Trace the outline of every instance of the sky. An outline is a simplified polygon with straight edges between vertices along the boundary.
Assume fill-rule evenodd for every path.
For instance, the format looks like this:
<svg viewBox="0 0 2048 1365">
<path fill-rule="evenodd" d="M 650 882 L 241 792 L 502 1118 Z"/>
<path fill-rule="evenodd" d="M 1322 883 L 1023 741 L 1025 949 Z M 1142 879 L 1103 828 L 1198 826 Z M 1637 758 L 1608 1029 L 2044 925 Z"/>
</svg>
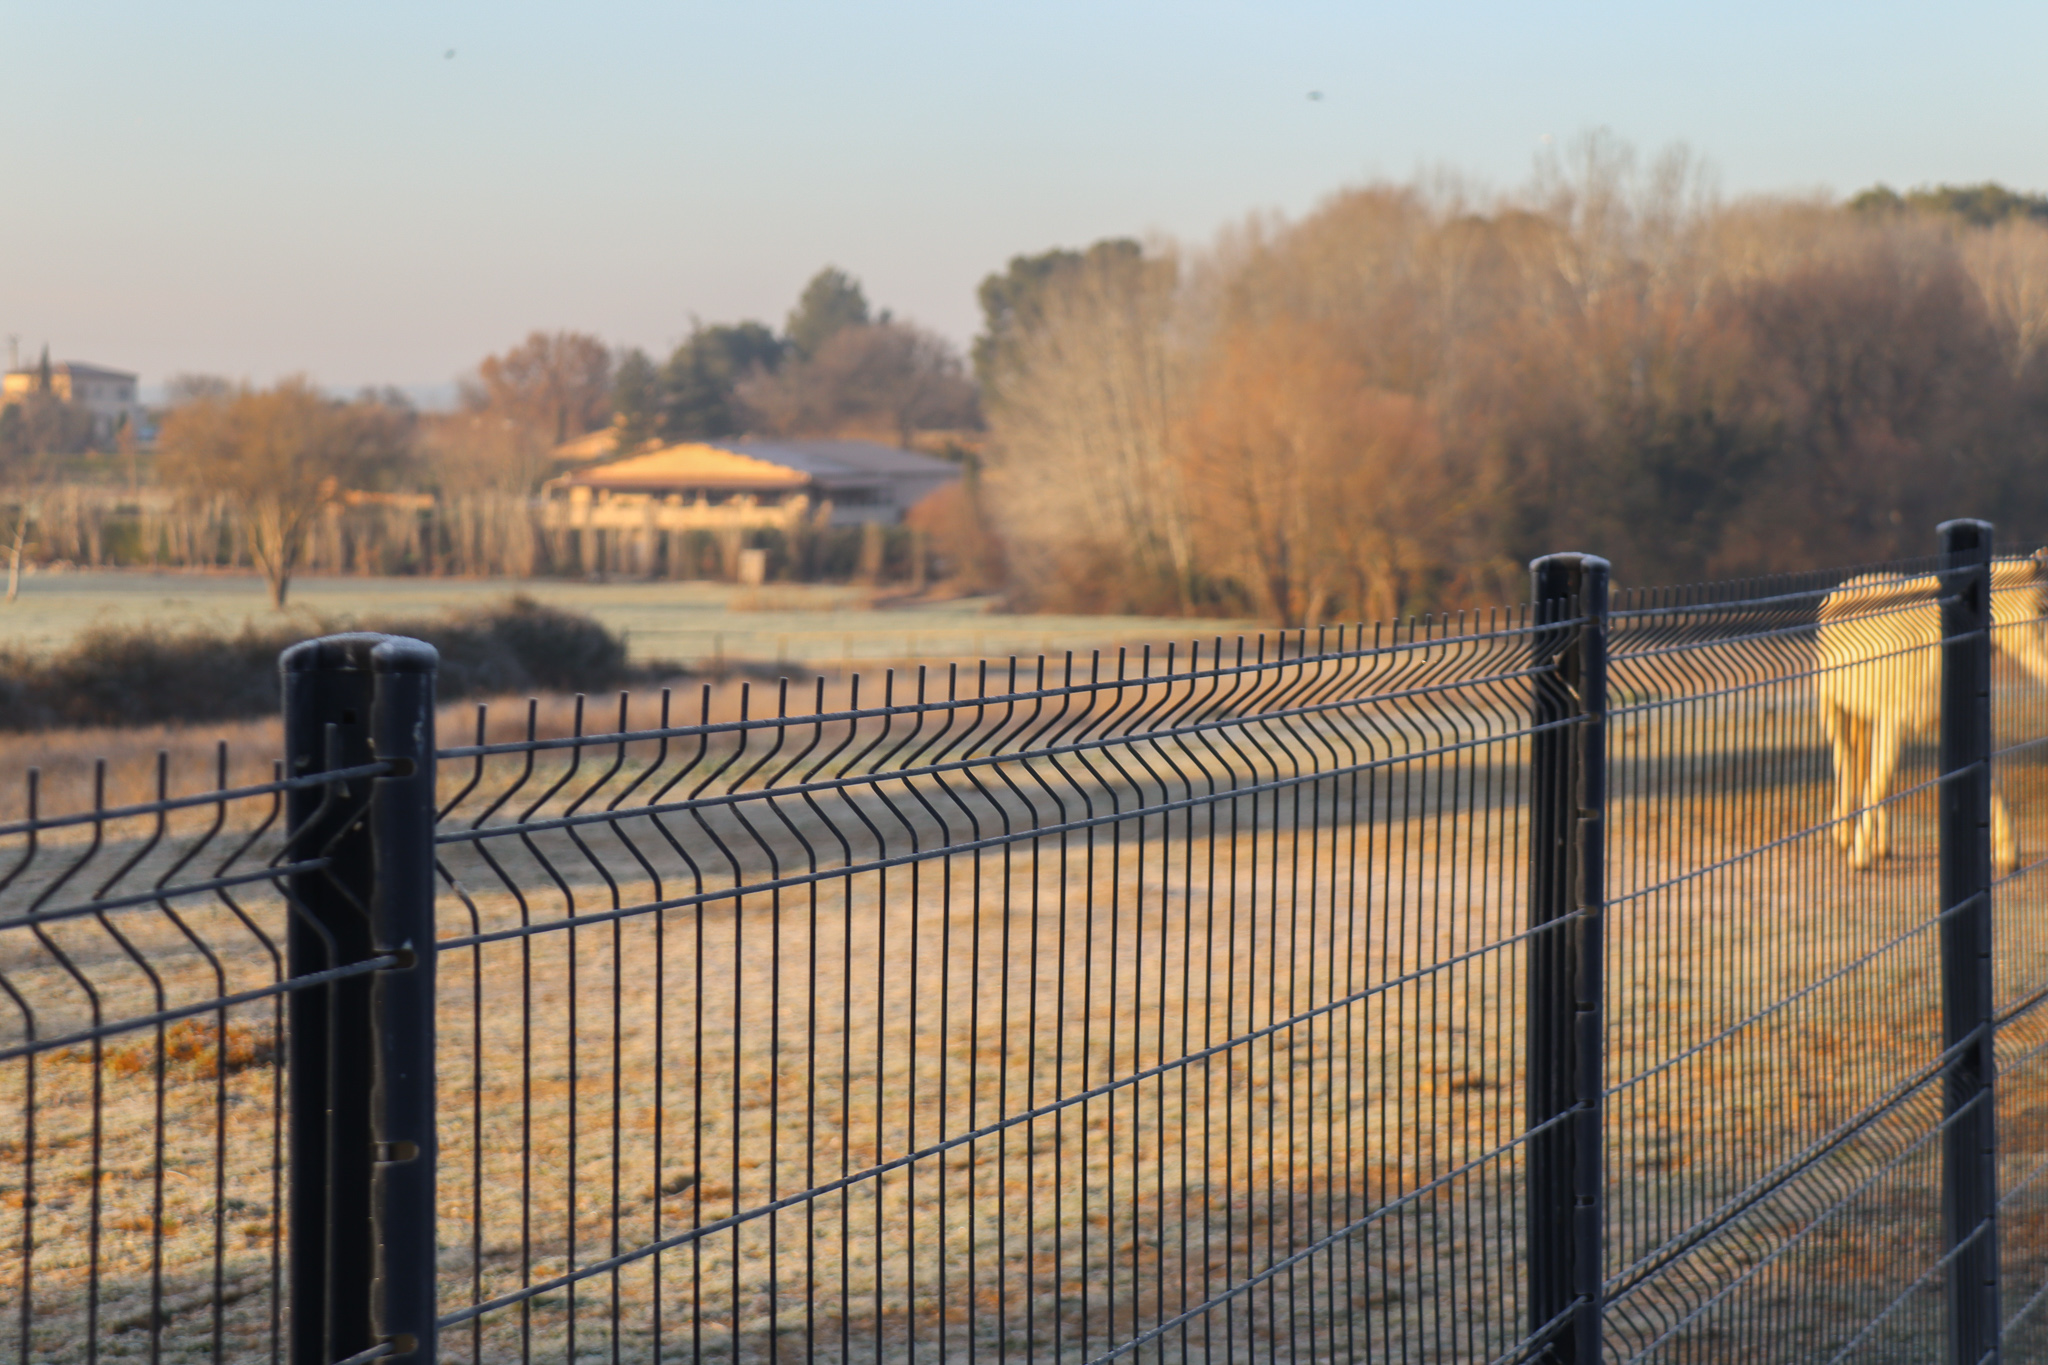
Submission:
<svg viewBox="0 0 2048 1365">
<path fill-rule="evenodd" d="M 1124 234 L 1200 241 L 1255 212 L 1300 215 L 1346 184 L 1450 171 L 1485 189 L 1512 189 L 1542 149 L 1603 128 L 1647 155 L 1678 142 L 1708 160 L 1725 195 L 1984 181 L 2048 190 L 2048 108 L 2039 68 L 2048 48 L 2048 4 L 1724 0 L 1720 3 L 1222 3 L 1138 0 L 676 3 L 163 3 L 105 0 L 88 7 L 0 1 L 0 344 L 139 371 L 147 389 L 182 371 L 263 381 L 299 372 L 335 389 L 388 383 L 434 392 L 535 328 L 573 328 L 661 354 L 699 320 L 782 319 L 805 281 L 827 262 L 855 274 L 873 302 L 964 342 L 977 330 L 976 283 L 1012 256 Z"/>
</svg>

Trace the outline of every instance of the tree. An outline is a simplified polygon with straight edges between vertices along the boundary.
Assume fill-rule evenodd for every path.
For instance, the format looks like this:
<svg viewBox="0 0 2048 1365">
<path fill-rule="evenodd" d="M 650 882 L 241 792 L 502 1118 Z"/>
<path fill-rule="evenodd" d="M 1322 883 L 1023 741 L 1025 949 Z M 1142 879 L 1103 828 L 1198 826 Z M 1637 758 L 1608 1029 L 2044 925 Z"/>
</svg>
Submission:
<svg viewBox="0 0 2048 1365">
<path fill-rule="evenodd" d="M 1431 567 L 1431 533 L 1457 513 L 1442 475 L 1440 442 L 1426 408 L 1411 397 L 1376 389 L 1334 328 L 1283 316 L 1227 328 L 1200 378 L 1197 398 L 1179 435 L 1205 564 L 1248 588 L 1268 618 L 1290 628 L 1330 619 L 1334 608 L 1385 619 L 1402 611 L 1417 576 Z"/>
<path fill-rule="evenodd" d="M 831 435 L 876 437 L 907 445 L 916 431 L 977 425 L 976 395 L 955 349 L 942 337 L 907 323 L 891 322 L 842 328 L 813 354 L 772 374 L 760 371 L 739 386 L 738 396 L 766 429 L 780 435 Z"/>
<path fill-rule="evenodd" d="M 291 378 L 267 390 L 239 389 L 232 394 L 201 397 L 170 410 L 159 431 L 162 474 L 168 482 L 194 493 L 224 497 L 239 511 L 248 532 L 252 554 L 270 586 L 273 605 L 281 609 L 316 516 L 348 486 L 374 482 L 405 460 L 409 417 L 377 403 L 340 403 L 323 396 L 305 378 Z"/>
<path fill-rule="evenodd" d="M 524 498 L 545 478 L 552 464 L 550 447 L 536 430 L 490 412 L 459 412 L 431 417 L 422 423 L 418 439 L 419 455 L 430 485 L 444 495 L 488 493 Z"/>
<path fill-rule="evenodd" d="M 600 339 L 585 333 L 534 331 L 520 346 L 485 359 L 478 368 L 479 386 L 469 393 L 471 407 L 486 408 L 535 428 L 556 444 L 604 426 L 610 419 L 611 355 Z"/>
<path fill-rule="evenodd" d="M 2016 218 L 2048 223 L 2048 196 L 2013 191 L 1993 181 L 1971 186 L 1942 185 L 1910 190 L 1903 196 L 1881 184 L 1861 192 L 1848 201 L 1851 209 L 1864 214 L 1879 216 L 1909 211 L 1952 216 L 1974 227 L 1990 227 Z"/>
<path fill-rule="evenodd" d="M 78 454 L 91 447 L 94 432 L 92 415 L 85 408 L 62 400 L 54 391 L 39 386 L 0 409 L 0 460 L 12 456 Z"/>
<path fill-rule="evenodd" d="M 613 425 L 616 429 L 619 449 L 626 450 L 639 446 L 655 434 L 660 420 L 661 379 L 659 371 L 643 351 L 632 347 L 620 356 L 614 368 L 611 401 Z"/>
<path fill-rule="evenodd" d="M 660 374 L 660 433 L 670 440 L 697 440 L 734 434 L 745 426 L 745 411 L 735 397 L 739 385 L 757 375 L 774 372 L 782 363 L 786 348 L 764 324 L 748 321 L 735 324 L 697 325 L 669 359 Z"/>
<path fill-rule="evenodd" d="M 21 434 L 24 403 L 0 407 L 0 500 L 0 510 L 5 510 L 5 552 L 8 558 L 8 578 L 5 599 L 10 605 L 18 598 L 24 557 L 30 535 L 39 516 L 41 497 L 45 489 L 46 461 Z M 48 397 L 39 393 L 32 398 Z"/>
<path fill-rule="evenodd" d="M 1963 263 L 1979 289 L 2005 352 L 2009 368 L 2016 381 L 2024 379 L 2038 354 L 2048 345 L 2048 223 L 2010 219 L 1986 231 L 1968 234 L 1961 244 Z"/>
<path fill-rule="evenodd" d="M 844 328 L 865 325 L 870 322 L 869 304 L 859 283 L 840 269 L 828 266 L 810 280 L 786 322 L 785 333 L 788 342 L 799 358 L 809 359 L 835 334 Z"/>
<path fill-rule="evenodd" d="M 1015 363 L 990 399 L 989 496 L 991 509 L 1025 591 L 1036 599 L 1084 610 L 1191 610 L 1197 569 L 1186 493 L 1174 455 L 1174 430 L 1187 386 L 1186 350 L 1175 344 L 1180 279 L 1177 260 L 1162 257 L 1132 271 L 1101 260 L 1060 276 L 1045 292 L 1040 321 L 1019 337 Z"/>
<path fill-rule="evenodd" d="M 971 354 L 974 376 L 985 391 L 994 392 L 1005 370 L 1014 362 L 1018 341 L 1043 321 L 1045 296 L 1055 282 L 1084 267 L 1107 270 L 1140 265 L 1143 255 L 1142 246 L 1132 239 L 1102 239 L 1083 251 L 1052 249 L 1034 256 L 1013 256 L 1004 272 L 986 275 L 977 291 L 983 318 L 983 331 L 972 343 Z"/>
</svg>

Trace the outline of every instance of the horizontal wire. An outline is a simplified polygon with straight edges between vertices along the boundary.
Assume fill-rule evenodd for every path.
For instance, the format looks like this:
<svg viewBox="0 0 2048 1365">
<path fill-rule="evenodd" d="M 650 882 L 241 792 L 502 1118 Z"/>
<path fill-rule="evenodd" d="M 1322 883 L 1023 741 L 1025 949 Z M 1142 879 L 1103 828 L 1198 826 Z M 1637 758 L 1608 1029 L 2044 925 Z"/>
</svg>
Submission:
<svg viewBox="0 0 2048 1365">
<path fill-rule="evenodd" d="M 1828 1365 L 1844 1360 L 1888 1318 L 1938 1274 L 1996 1225 L 1992 1220 L 1981 1222 L 1936 1261 L 1829 1358 Z"/>
<path fill-rule="evenodd" d="M 906 1156 L 806 1191 L 690 1229 L 495 1298 L 438 1318 L 437 1326 L 445 1328 L 649 1257 L 837 1191 L 878 1174 L 904 1166 L 911 1158 Z M 1514 1138 L 1390 1202 L 1212 1300 L 1202 1308 L 1183 1315 L 1166 1328 L 1232 1298 L 1334 1242 L 1499 1157 L 1584 1110 L 1580 1103 L 1526 1130 Z M 933 1153 L 955 1147 L 974 1138 L 964 1135 L 930 1149 Z M 1127 1350 L 1154 1336 L 1156 1332 L 1126 1345 Z M 1100 1359 L 1115 1359 L 1121 1350 Z"/>
<path fill-rule="evenodd" d="M 1500 735 L 1473 739 L 1419 753 L 1370 760 L 1210 792 L 1203 795 L 1133 807 L 1125 810 L 938 845 L 930 849 L 773 880 L 644 905 L 642 912 L 873 871 L 930 858 L 1074 832 L 1248 798 L 1521 738 L 1551 730 L 1573 728 L 1587 723 L 1585 717 L 1575 716 Z M 714 802 L 703 800 L 629 810 L 610 811 L 436 834 L 436 846 L 449 846 L 548 830 L 608 824 L 743 800 L 770 800 L 804 793 L 801 787 L 752 791 Z M 1003 811 L 999 798 L 990 798 L 995 812 Z M 586 920 L 559 921 L 554 928 Z M 1192 787 L 1191 780 L 1173 784 Z M 1069 786 L 1078 795 L 1078 783 Z"/>
<path fill-rule="evenodd" d="M 1818 1211 L 1802 1226 L 1782 1239 L 1776 1247 L 1719 1290 L 1669 1326 L 1661 1334 L 1628 1358 L 1628 1362 L 1639 1361 L 1764 1271 L 1778 1259 L 1790 1253 L 1805 1237 L 1899 1168 L 1916 1153 L 1942 1135 L 1949 1125 L 1949 1119 L 1924 1131 L 1841 1197 Z M 1974 1104 L 1974 1100 L 1956 1111 L 1958 1117 Z"/>
<path fill-rule="evenodd" d="M 1580 1295 L 1540 1327 L 1523 1338 L 1505 1353 L 1492 1359 L 1486 1365 L 1529 1365 L 1543 1357 L 1530 1354 L 1548 1346 L 1562 1327 L 1570 1321 L 1587 1301 L 1585 1296 Z"/>
<path fill-rule="evenodd" d="M 2015 1310 L 2000 1327 L 2000 1340 L 2001 1344 L 2044 1299 L 2048 1297 L 2048 1281 L 2044 1282 L 2017 1310 Z"/>
<path fill-rule="evenodd" d="M 711 1233 L 747 1220 L 848 1189 L 920 1161 L 1148 1081 L 1168 1075 L 1338 1011 L 1399 986 L 1412 983 L 1503 947 L 1555 931 L 1584 916 L 1575 911 L 1481 948 L 1426 967 L 1171 1060 L 967 1131 L 858 1171 L 691 1232 Z M 697 1239 L 680 1234 L 634 1253 L 646 1254 Z M 1527 1131 L 1540 1132 L 1562 1117 L 1562 1113 Z M 444 1326 L 464 1317 L 441 1319 Z M 495 1300 L 485 1309 L 504 1305 Z"/>
<path fill-rule="evenodd" d="M 118 821 L 194 807 L 225 804 L 232 801 L 367 778 L 389 775 L 394 767 L 389 761 L 379 761 L 350 768 L 275 780 L 271 782 L 183 797 L 171 798 L 56 817 L 37 817 L 0 825 L 0 837 L 99 822 Z"/>
<path fill-rule="evenodd" d="M 1353 652 L 1332 653 L 1140 677 L 1096 679 L 1053 687 L 964 697 L 955 697 L 807 715 L 764 717 L 653 729 L 452 747 L 435 750 L 438 760 L 533 752 L 574 747 L 592 747 L 796 726 L 802 727 L 999 706 L 1093 693 L 1127 692 L 1153 686 L 1175 686 L 1239 675 L 1304 671 L 1311 665 L 1352 662 L 1526 638 L 1585 624 L 1585 617 L 1471 635 L 1434 637 Z M 1514 673 L 1480 675 L 1442 688 L 1488 684 L 1523 675 Z"/>
<path fill-rule="evenodd" d="M 440 941 L 440 946 L 449 950 L 570 929 L 642 915 L 867 874 L 914 863 L 1091 829 L 1289 789 L 1411 760 L 1404 758 L 1373 761 L 1226 791 L 1060 823 L 948 843 L 928 849 L 687 895 Z M 1583 723 L 1579 717 L 1531 728 L 1535 730 L 1566 728 Z M 597 818 L 609 824 L 637 816 L 606 812 Z M 455 836 L 437 836 L 437 843 L 471 842 Z M 1495 742 L 1491 739 L 1447 748 L 1443 752 Z"/>
<path fill-rule="evenodd" d="M 1859 820 L 1866 813 L 1897 804 L 1922 791 L 1939 785 L 1951 779 L 1969 775 L 1969 768 L 1941 774 L 1892 793 L 1877 803 L 1859 808 L 1846 814 L 1808 825 L 1778 838 L 1691 870 L 1669 879 L 1610 898 L 1604 905 L 1609 909 L 1647 898 L 1742 864 L 1816 835 L 1839 825 Z"/>
<path fill-rule="evenodd" d="M 856 789 L 872 789 L 921 778 L 1113 749 L 1135 750 L 1158 741 L 1233 727 L 1251 727 L 1272 717 L 1229 717 L 1167 731 L 1112 735 L 1068 745 L 972 757 L 923 766 L 742 790 L 620 809 L 609 809 L 435 833 L 436 845 L 464 843 L 554 829 L 566 829 L 625 820 Z M 1589 717 L 1577 716 L 1350 765 L 1322 769 L 1283 780 L 1288 785 L 1331 778 L 1401 763 L 1418 761 L 1487 744 L 1504 743 L 1553 729 L 1589 724 Z M 1232 787 L 1211 794 L 1216 801 L 1270 787 Z M 1034 828 L 1050 833 L 1062 827 L 1041 825 Z M 1193 786 L 1193 778 L 1182 777 L 1177 785 Z M 1306 746 L 1311 737 L 1289 733 Z M 1067 778 L 1067 788 L 1079 792 L 1080 785 Z"/>
<path fill-rule="evenodd" d="M 396 1354 L 397 1348 L 393 1342 L 386 1341 L 357 1353 L 337 1362 L 333 1365 L 366 1365 L 369 1362 Z"/>
<path fill-rule="evenodd" d="M 1817 1166 L 1822 1159 L 1947 1073 L 1980 1040 L 1984 1030 L 1981 1025 L 1940 1053 L 1928 1067 L 1904 1081 L 1888 1096 L 1826 1134 L 1743 1189 L 1721 1206 L 1610 1276 L 1606 1282 L 1609 1300 L 1625 1297 L 1686 1256 L 1803 1173 Z"/>
<path fill-rule="evenodd" d="M 1522 1146 L 1531 1139 L 1584 1111 L 1583 1101 L 1525 1130 L 1514 1138 L 1332 1232 L 1219 1294 L 1092 1359 L 1088 1365 L 1104 1365 L 1158 1338 L 1175 1327 L 1210 1312 L 1361 1229 Z"/>
<path fill-rule="evenodd" d="M 132 893 L 124 896 L 105 898 L 38 911 L 0 920 L 0 931 L 112 910 L 158 903 L 185 896 L 325 870 L 333 865 L 331 858 L 323 857 L 302 862 L 265 867 L 238 874 Z"/>
<path fill-rule="evenodd" d="M 235 1006 L 301 990 L 397 965 L 403 959 L 398 955 L 386 954 L 314 973 L 309 973 L 246 991 L 105 1024 L 89 1029 L 0 1048 L 0 1063 L 14 1059 L 204 1013 L 216 1012 Z"/>
<path fill-rule="evenodd" d="M 1881 956 L 1936 927 L 1956 912 L 1973 904 L 1979 898 L 1974 896 L 1961 905 L 1921 922 L 1834 971 L 1809 983 L 1791 995 L 1783 997 L 1681 1052 L 1612 1086 L 1603 1093 L 1603 1098 L 1613 1097 L 1704 1052 L 1744 1030 L 1795 1004 L 1802 999 L 1849 974 L 1866 966 Z"/>
</svg>

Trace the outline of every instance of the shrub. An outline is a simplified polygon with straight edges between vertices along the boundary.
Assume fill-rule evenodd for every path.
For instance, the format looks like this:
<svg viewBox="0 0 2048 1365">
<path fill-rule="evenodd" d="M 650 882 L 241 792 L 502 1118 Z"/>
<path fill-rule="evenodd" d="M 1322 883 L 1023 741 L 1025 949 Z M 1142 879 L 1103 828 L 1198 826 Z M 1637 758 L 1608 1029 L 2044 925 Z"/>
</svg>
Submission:
<svg viewBox="0 0 2048 1365">
<path fill-rule="evenodd" d="M 137 725 L 243 719 L 279 710 L 278 654 L 308 634 L 302 627 L 245 628 L 231 636 L 202 630 L 173 634 L 149 628 L 95 627 L 53 658 L 0 650 L 0 729 L 27 730 L 79 726 Z M 633 682 L 645 672 L 629 664 L 625 640 L 586 615 L 548 606 L 520 594 L 488 610 L 427 620 L 368 622 L 355 627 L 425 639 L 442 653 L 437 692 L 443 700 L 529 691 L 605 689 Z"/>
</svg>

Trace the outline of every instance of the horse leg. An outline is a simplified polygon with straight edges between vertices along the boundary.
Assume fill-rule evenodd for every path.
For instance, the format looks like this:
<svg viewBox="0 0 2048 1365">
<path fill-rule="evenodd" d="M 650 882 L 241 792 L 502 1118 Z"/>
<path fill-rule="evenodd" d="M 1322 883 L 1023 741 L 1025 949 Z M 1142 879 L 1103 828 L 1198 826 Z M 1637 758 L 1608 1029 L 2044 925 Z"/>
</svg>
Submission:
<svg viewBox="0 0 2048 1365">
<path fill-rule="evenodd" d="M 2019 861 L 2016 833 L 2006 805 L 1994 782 L 1991 794 L 1991 835 L 1993 872 L 1995 876 L 2004 876 L 2015 870 Z"/>
<path fill-rule="evenodd" d="M 1864 723 L 1850 712 L 1831 704 L 1822 706 L 1823 726 L 1830 744 L 1834 778 L 1831 835 L 1836 845 L 1845 851 L 1851 847 L 1855 833 L 1853 817 L 1857 807 L 1857 798 L 1864 785 Z"/>
<path fill-rule="evenodd" d="M 1869 725 L 1867 782 L 1863 794 L 1863 809 L 1857 822 L 1856 836 L 1851 855 L 1851 866 L 1867 869 L 1889 854 L 1888 823 L 1885 805 L 1901 753 L 1904 736 L 1900 722 L 1888 717 L 1882 717 Z"/>
</svg>

